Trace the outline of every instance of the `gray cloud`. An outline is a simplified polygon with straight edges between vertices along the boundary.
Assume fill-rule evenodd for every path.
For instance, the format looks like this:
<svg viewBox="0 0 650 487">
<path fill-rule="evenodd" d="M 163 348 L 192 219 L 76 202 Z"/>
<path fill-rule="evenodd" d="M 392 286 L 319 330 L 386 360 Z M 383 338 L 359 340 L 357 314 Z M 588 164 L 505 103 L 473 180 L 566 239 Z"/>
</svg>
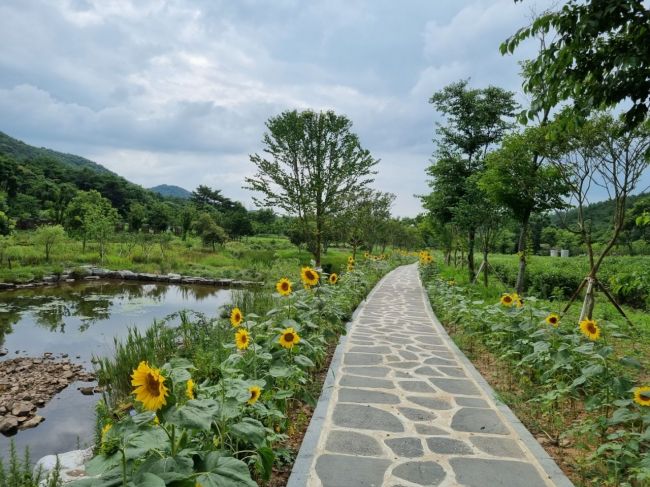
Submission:
<svg viewBox="0 0 650 487">
<path fill-rule="evenodd" d="M 471 0 L 452 2 L 369 0 L 274 1 L 106 0 L 5 0 L 0 9 L 0 130 L 33 143 L 86 156 L 145 186 L 163 183 L 179 184 L 191 189 L 202 183 L 222 188 L 226 194 L 250 204 L 250 195 L 241 188 L 244 177 L 254 172 L 247 155 L 259 151 L 265 120 L 283 110 L 295 108 L 332 109 L 350 116 L 364 145 L 381 159 L 376 187 L 398 194 L 395 213 L 413 216 L 421 210 L 414 194 L 426 191 L 424 170 L 430 155 L 436 114 L 427 101 L 432 92 L 457 79 L 470 77 L 476 86 L 491 84 L 519 90 L 517 58 L 500 56 L 497 45 L 527 21 L 528 9 L 509 0 Z"/>
</svg>

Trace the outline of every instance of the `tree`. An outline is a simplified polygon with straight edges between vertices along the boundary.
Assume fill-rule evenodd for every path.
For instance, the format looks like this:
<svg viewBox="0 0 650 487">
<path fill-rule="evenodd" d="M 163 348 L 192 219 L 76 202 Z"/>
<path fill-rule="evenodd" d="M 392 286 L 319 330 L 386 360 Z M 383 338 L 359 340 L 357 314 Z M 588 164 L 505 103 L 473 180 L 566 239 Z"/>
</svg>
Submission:
<svg viewBox="0 0 650 487">
<path fill-rule="evenodd" d="M 516 133 L 505 137 L 500 148 L 487 156 L 485 173 L 481 176 L 480 185 L 496 203 L 509 209 L 519 224 L 520 230 L 517 249 L 519 257 L 519 267 L 516 283 L 516 292 L 523 294 L 526 264 L 526 242 L 531 216 L 536 213 L 562 208 L 564 204 L 563 197 L 569 192 L 557 168 L 550 164 L 542 154 L 547 151 L 545 150 L 547 127 L 529 127 L 521 133 Z"/>
<path fill-rule="evenodd" d="M 480 174 L 484 169 L 484 159 L 489 150 L 498 142 L 512 126 L 510 119 L 517 107 L 513 93 L 494 86 L 482 89 L 472 89 L 468 87 L 468 80 L 462 80 L 446 87 L 433 95 L 429 101 L 446 117 L 445 124 L 438 124 L 436 142 L 437 148 L 427 172 L 433 178 L 428 182 L 433 192 L 423 198 L 424 207 L 442 224 L 453 223 L 464 230 L 467 236 L 467 259 L 470 282 L 474 277 L 475 272 L 474 255 L 474 247 L 477 228 L 484 216 L 475 211 L 486 206 L 485 195 L 477 183 L 476 174 Z"/>
<path fill-rule="evenodd" d="M 166 202 L 156 202 L 151 205 L 147 218 L 150 227 L 156 232 L 163 232 L 167 230 L 170 225 L 171 215 L 171 208 Z"/>
<path fill-rule="evenodd" d="M 249 158 L 258 170 L 254 177 L 246 178 L 247 188 L 259 193 L 260 197 L 254 199 L 258 206 L 279 208 L 297 217 L 305 232 L 309 231 L 309 222 L 314 221 L 315 240 L 313 252 L 316 265 L 320 265 L 322 243 L 328 219 L 340 213 L 344 206 L 345 197 L 363 190 L 372 181 L 373 169 L 378 162 L 367 150 L 362 148 L 357 135 L 351 131 L 352 123 L 348 118 L 330 111 L 317 113 L 310 110 L 300 112 L 293 109 L 271 118 L 266 124 L 268 131 L 263 137 L 264 155 L 253 154 Z"/>
<path fill-rule="evenodd" d="M 54 245 L 65 238 L 66 234 L 64 228 L 60 225 L 51 225 L 46 226 L 42 226 L 37 229 L 35 233 L 35 242 L 40 245 L 42 245 L 44 249 L 46 262 L 50 262 L 51 251 Z"/>
<path fill-rule="evenodd" d="M 184 205 L 181 210 L 179 214 L 179 221 L 181 229 L 181 237 L 184 242 L 187 238 L 187 236 L 192 227 L 193 222 L 196 215 L 196 209 L 191 205 Z"/>
<path fill-rule="evenodd" d="M 80 191 L 71 201 L 67 208 L 64 220 L 65 227 L 68 232 L 77 237 L 82 239 L 83 250 L 85 253 L 86 243 L 88 238 L 93 238 L 92 233 L 96 235 L 98 231 L 102 236 L 106 235 L 106 229 L 100 230 L 100 227 L 107 224 L 106 219 L 110 220 L 112 226 L 111 233 L 118 218 L 116 210 L 112 206 L 110 201 L 94 190 L 89 191 Z M 98 217 L 101 221 L 95 226 L 92 217 Z"/>
<path fill-rule="evenodd" d="M 625 115 L 625 125 L 629 128 L 639 125 L 647 118 L 650 99 L 650 57 L 647 50 L 650 45 L 650 11 L 643 0 L 570 0 L 559 10 L 546 12 L 536 18 L 530 25 L 519 30 L 500 46 L 501 54 L 512 53 L 524 40 L 552 31 L 558 33 L 553 41 L 544 45 L 525 73 L 524 90 L 534 95 L 530 109 L 522 115 L 530 119 L 543 110 L 547 101 L 552 107 L 566 101 L 572 101 L 575 115 L 586 119 L 590 112 L 613 107 L 621 103 L 632 103 Z M 549 96 L 542 102 L 533 94 L 541 88 Z"/>
<path fill-rule="evenodd" d="M 106 247 L 115 230 L 115 226 L 118 220 L 118 214 L 116 209 L 111 206 L 101 205 L 89 205 L 86 210 L 83 217 L 83 224 L 87 237 L 96 241 L 99 245 L 100 261 L 103 263 L 106 253 Z"/>
<path fill-rule="evenodd" d="M 576 232 L 581 235 L 587 248 L 590 265 L 590 271 L 583 284 L 587 286 L 580 319 L 591 318 L 595 304 L 595 287 L 600 284 L 596 276 L 603 262 L 616 242 L 625 224 L 626 209 L 628 197 L 635 189 L 643 173 L 650 164 L 647 154 L 650 147 L 650 122 L 645 122 L 630 130 L 624 118 L 615 119 L 607 113 L 590 119 L 582 126 L 567 134 L 566 139 L 562 141 L 562 149 L 553 161 L 570 188 L 572 197 L 577 203 L 578 219 Z M 589 221 L 585 217 L 584 209 L 589 191 L 593 184 L 597 184 L 605 189 L 614 204 L 614 214 L 611 222 L 610 235 L 597 256 L 593 248 Z"/>
<path fill-rule="evenodd" d="M 357 250 L 362 244 L 371 251 L 376 244 L 386 242 L 390 239 L 389 224 L 391 215 L 390 210 L 396 197 L 394 194 L 366 189 L 350 195 L 345 204 L 345 208 L 338 217 L 340 221 L 339 225 L 345 234 L 348 242 L 352 247 L 352 253 L 355 258 Z"/>
<path fill-rule="evenodd" d="M 225 230 L 217 224 L 211 214 L 203 211 L 198 217 L 195 223 L 195 230 L 201 239 L 203 244 L 206 246 L 210 245 L 213 251 L 216 251 L 216 244 L 222 245 L 226 241 L 227 237 Z"/>
<path fill-rule="evenodd" d="M 147 211 L 146 207 L 142 204 L 138 202 L 135 202 L 130 205 L 128 214 L 127 218 L 128 224 L 128 230 L 132 232 L 139 232 L 146 220 L 147 215 Z"/>
</svg>

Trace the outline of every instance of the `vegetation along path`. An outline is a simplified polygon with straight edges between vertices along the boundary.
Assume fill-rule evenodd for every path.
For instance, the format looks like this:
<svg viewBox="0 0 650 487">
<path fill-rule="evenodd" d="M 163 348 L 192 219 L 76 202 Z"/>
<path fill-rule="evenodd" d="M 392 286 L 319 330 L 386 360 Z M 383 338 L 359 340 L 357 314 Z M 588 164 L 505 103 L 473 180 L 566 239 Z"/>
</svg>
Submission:
<svg viewBox="0 0 650 487">
<path fill-rule="evenodd" d="M 324 390 L 289 482 L 289 487 L 308 486 L 338 487 L 343 486 L 510 486 L 515 487 L 568 486 L 572 485 L 555 464 L 507 407 L 497 403 L 492 390 L 450 339 L 431 311 L 415 265 L 399 267 L 380 282 L 352 321 L 347 337 L 336 352 Z"/>
</svg>

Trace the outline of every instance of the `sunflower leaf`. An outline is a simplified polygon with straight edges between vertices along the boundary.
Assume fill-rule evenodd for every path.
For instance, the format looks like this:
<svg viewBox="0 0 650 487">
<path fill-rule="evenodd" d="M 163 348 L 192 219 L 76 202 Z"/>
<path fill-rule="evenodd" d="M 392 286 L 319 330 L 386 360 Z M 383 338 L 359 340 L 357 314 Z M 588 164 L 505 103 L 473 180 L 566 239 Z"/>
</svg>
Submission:
<svg viewBox="0 0 650 487">
<path fill-rule="evenodd" d="M 262 423 L 252 418 L 245 418 L 240 422 L 235 424 L 230 427 L 230 433 L 235 437 L 244 442 L 249 442 L 258 448 L 264 446 L 266 439 L 266 430 Z"/>
<path fill-rule="evenodd" d="M 251 479 L 250 472 L 247 465 L 240 460 L 230 457 L 223 456 L 217 452 L 210 452 L 205 459 L 206 472 L 198 476 L 197 482 L 204 487 L 257 487 L 257 484 Z"/>
<path fill-rule="evenodd" d="M 220 413 L 220 406 L 215 400 L 209 399 L 202 399 L 200 400 L 191 400 L 180 406 L 173 406 L 170 410 L 165 413 L 165 420 L 170 423 L 180 427 L 199 429 L 206 431 L 210 431 L 213 419 Z"/>
</svg>

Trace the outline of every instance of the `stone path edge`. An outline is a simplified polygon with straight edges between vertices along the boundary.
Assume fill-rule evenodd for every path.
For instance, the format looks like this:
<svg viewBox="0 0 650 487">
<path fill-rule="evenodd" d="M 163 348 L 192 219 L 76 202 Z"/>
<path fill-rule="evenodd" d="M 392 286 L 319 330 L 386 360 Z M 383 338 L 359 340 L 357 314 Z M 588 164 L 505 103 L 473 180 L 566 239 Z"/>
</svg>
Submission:
<svg viewBox="0 0 650 487">
<path fill-rule="evenodd" d="M 493 398 L 497 409 L 511 425 L 521 441 L 535 457 L 550 480 L 558 487 L 575 487 L 574 485 L 559 467 L 552 457 L 547 453 L 535 438 L 509 407 L 499 399 L 494 390 L 466 356 L 457 346 L 437 317 L 431 305 L 424 283 L 422 283 L 422 292 L 426 310 L 441 336 L 446 339 L 450 348 L 456 355 L 468 373 L 477 383 L 489 397 Z M 290 487 L 297 487 L 305 484 L 296 484 Z"/>
<path fill-rule="evenodd" d="M 295 460 L 286 487 L 304 487 L 307 483 L 327 414 L 332 392 L 335 386 L 336 378 L 334 371 L 338 369 L 342 360 L 350 330 L 354 321 L 366 305 L 370 297 L 374 294 L 381 284 L 395 269 L 393 269 L 381 278 L 366 297 L 357 307 L 346 325 L 346 334 L 341 336 L 330 363 L 320 396 Z"/>
</svg>

